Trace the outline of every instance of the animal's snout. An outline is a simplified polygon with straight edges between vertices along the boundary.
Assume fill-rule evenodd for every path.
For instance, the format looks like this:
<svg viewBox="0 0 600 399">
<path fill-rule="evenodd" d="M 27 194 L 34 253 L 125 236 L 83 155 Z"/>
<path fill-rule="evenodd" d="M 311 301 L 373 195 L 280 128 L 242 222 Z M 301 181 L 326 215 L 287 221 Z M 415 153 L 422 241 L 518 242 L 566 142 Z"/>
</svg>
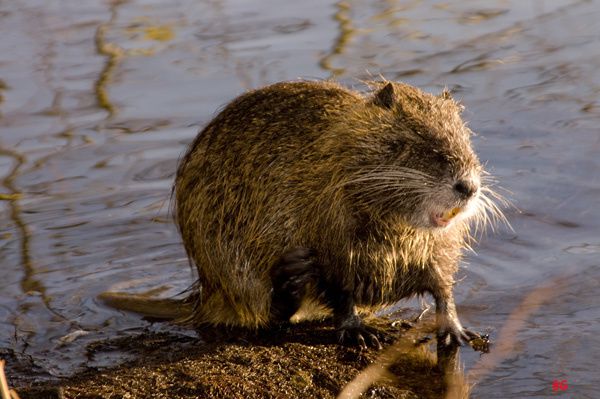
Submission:
<svg viewBox="0 0 600 399">
<path fill-rule="evenodd" d="M 468 199 L 475 195 L 479 188 L 479 184 L 471 179 L 464 178 L 456 181 L 453 187 L 454 191 L 458 193 L 463 199 Z"/>
</svg>

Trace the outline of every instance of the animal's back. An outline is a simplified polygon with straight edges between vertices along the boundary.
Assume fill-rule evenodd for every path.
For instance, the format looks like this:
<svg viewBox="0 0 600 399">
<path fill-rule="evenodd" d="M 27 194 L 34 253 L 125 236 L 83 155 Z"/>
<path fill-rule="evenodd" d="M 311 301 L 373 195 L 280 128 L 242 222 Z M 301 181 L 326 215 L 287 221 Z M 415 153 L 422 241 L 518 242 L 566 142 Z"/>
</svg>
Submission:
<svg viewBox="0 0 600 399">
<path fill-rule="evenodd" d="M 320 171 L 319 166 L 330 154 L 323 150 L 323 142 L 334 124 L 364 100 L 361 96 L 333 83 L 321 82 L 278 83 L 243 95 L 226 106 L 199 135 L 180 164 L 175 182 L 176 216 L 186 250 L 198 269 L 202 303 L 194 318 L 202 322 L 254 327 L 264 325 L 269 321 L 271 300 L 271 269 L 287 248 L 305 245 L 310 233 L 298 218 L 304 217 L 307 208 L 314 206 L 315 194 L 324 189 L 334 170 Z"/>
</svg>

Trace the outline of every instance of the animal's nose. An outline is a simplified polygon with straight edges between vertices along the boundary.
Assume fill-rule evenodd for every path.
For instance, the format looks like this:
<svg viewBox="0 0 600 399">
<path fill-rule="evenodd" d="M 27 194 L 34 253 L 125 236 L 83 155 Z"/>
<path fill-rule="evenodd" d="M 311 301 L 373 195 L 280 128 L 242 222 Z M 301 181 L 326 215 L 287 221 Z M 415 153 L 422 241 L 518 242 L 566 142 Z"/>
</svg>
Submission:
<svg viewBox="0 0 600 399">
<path fill-rule="evenodd" d="M 479 187 L 477 183 L 470 179 L 460 179 L 454 184 L 453 188 L 462 198 L 467 199 L 473 196 L 477 191 Z"/>
</svg>

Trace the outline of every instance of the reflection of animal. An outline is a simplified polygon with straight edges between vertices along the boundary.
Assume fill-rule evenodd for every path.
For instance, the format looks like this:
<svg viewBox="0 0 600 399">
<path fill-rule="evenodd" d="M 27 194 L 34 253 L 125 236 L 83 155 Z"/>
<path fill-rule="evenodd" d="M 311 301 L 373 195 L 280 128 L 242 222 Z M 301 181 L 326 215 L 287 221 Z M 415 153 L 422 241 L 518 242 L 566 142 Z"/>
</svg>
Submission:
<svg viewBox="0 0 600 399">
<path fill-rule="evenodd" d="M 461 107 L 445 92 L 436 97 L 401 83 L 374 83 L 375 93 L 365 96 L 330 82 L 284 82 L 246 93 L 229 103 L 196 138 L 178 167 L 174 190 L 176 218 L 187 253 L 198 269 L 198 291 L 187 300 L 187 320 L 199 324 L 229 325 L 254 328 L 289 319 L 306 302 L 318 302 L 331 310 L 342 340 L 379 345 L 373 330 L 362 322 L 356 308 L 384 305 L 415 294 L 431 293 L 436 302 L 440 332 L 460 342 L 473 336 L 458 321 L 452 291 L 455 272 L 463 250 L 469 244 L 470 221 L 481 224 L 499 211 L 484 193 L 490 190 L 481 186 L 482 168 L 470 144 L 471 132 L 460 118 Z M 117 294 L 105 294 L 105 299 L 118 306 L 156 313 L 151 308 L 168 302 L 125 300 Z"/>
</svg>

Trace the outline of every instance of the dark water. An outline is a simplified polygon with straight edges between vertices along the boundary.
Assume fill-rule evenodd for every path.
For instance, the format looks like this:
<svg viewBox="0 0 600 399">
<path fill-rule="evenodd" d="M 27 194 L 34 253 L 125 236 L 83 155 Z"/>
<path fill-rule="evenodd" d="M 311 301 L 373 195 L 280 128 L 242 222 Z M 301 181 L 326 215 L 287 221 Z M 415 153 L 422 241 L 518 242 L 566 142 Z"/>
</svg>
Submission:
<svg viewBox="0 0 600 399">
<path fill-rule="evenodd" d="M 169 191 L 175 166 L 185 146 L 223 103 L 245 90 L 283 79 L 335 77 L 347 83 L 381 74 L 437 92 L 447 85 L 465 103 L 478 151 L 520 211 L 506 210 L 514 231 L 505 228 L 484 237 L 460 275 L 457 296 L 464 324 L 497 334 L 515 308 L 531 290 L 552 280 L 561 285 L 526 320 L 515 338 L 517 345 L 474 389 L 474 398 L 596 398 L 600 387 L 596 364 L 600 354 L 600 47 L 600 3 L 592 1 L 485 1 L 442 2 L 357 0 L 336 3 L 313 0 L 283 4 L 277 1 L 86 1 L 79 2 L 17 0 L 0 3 L 0 243 L 0 354 L 12 361 L 29 362 L 32 371 L 64 376 L 86 363 L 83 346 L 92 341 L 143 330 L 150 325 L 135 316 L 107 309 L 93 299 L 103 290 L 156 290 L 157 294 L 172 295 L 189 286 L 191 275 L 176 231 L 169 217 Z M 478 361 L 476 354 L 462 351 L 467 372 Z M 552 381 L 567 379 L 568 390 L 554 392 Z M 96 364 L 109 364 L 111 359 L 95 360 Z"/>
</svg>

